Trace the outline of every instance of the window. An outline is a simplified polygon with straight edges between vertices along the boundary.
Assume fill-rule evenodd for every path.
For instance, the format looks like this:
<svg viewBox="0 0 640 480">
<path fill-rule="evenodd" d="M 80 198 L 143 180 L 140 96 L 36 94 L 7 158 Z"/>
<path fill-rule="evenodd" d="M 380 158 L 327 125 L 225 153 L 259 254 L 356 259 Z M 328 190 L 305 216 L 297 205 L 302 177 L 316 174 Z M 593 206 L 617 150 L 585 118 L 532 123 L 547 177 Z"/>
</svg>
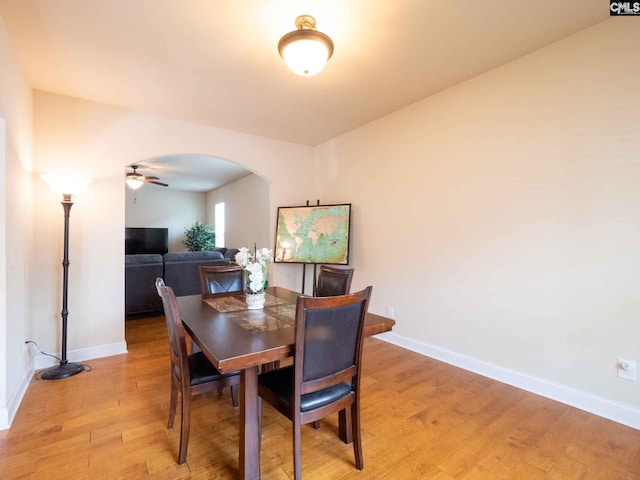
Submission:
<svg viewBox="0 0 640 480">
<path fill-rule="evenodd" d="M 214 216 L 215 222 L 214 228 L 215 232 L 215 247 L 225 247 L 225 204 L 226 203 L 222 202 L 215 204 Z"/>
</svg>

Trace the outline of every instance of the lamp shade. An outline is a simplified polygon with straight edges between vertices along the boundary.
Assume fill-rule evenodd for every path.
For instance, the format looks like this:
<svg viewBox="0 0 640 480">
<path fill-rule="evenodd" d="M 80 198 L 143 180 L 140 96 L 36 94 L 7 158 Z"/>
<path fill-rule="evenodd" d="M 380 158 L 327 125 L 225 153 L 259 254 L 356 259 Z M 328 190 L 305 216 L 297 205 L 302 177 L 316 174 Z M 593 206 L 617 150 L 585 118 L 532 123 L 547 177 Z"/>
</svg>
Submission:
<svg viewBox="0 0 640 480">
<path fill-rule="evenodd" d="M 41 174 L 41 178 L 47 182 L 51 187 L 55 191 L 62 194 L 72 195 L 76 195 L 82 191 L 91 181 L 90 179 L 69 176 L 50 174 Z"/>
<path fill-rule="evenodd" d="M 329 58 L 332 56 L 334 47 L 332 40 L 326 34 L 319 32 L 315 29 L 315 19 L 308 15 L 302 15 L 296 18 L 297 30 L 288 33 L 281 38 L 278 44 L 278 50 L 281 56 L 285 61 L 288 67 L 295 73 L 302 76 L 312 76 L 323 70 Z"/>
<path fill-rule="evenodd" d="M 131 189 L 136 190 L 142 186 L 144 182 L 140 179 L 136 177 L 129 177 L 126 179 L 126 183 Z"/>
</svg>

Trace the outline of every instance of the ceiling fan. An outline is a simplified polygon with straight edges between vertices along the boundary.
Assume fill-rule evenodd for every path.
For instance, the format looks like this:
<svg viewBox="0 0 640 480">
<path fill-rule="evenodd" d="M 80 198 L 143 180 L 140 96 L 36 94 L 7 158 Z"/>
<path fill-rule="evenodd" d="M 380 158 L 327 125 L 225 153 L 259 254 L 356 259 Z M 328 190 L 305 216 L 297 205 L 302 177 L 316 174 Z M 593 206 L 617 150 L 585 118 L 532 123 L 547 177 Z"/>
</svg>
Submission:
<svg viewBox="0 0 640 480">
<path fill-rule="evenodd" d="M 159 178 L 155 176 L 145 176 L 137 172 L 139 165 L 130 165 L 133 171 L 126 174 L 126 182 L 129 187 L 135 190 L 141 187 L 144 183 L 148 183 L 166 187 L 168 186 L 168 184 L 157 181 Z"/>
</svg>

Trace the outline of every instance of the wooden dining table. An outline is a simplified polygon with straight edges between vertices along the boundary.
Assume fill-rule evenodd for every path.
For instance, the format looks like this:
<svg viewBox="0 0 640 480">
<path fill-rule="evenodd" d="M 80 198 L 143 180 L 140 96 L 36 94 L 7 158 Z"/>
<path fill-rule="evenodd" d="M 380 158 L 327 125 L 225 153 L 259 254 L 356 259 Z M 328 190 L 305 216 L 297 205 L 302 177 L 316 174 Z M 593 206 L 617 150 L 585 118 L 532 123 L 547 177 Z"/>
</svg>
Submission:
<svg viewBox="0 0 640 480">
<path fill-rule="evenodd" d="M 241 480 L 256 480 L 260 478 L 260 414 L 258 392 L 258 375 L 263 365 L 269 365 L 292 356 L 295 342 L 295 310 L 298 293 L 281 287 L 269 287 L 266 292 L 265 308 L 257 310 L 247 310 L 244 293 L 239 292 L 209 296 L 197 295 L 177 297 L 178 304 L 185 329 L 216 368 L 223 373 L 241 370 L 241 379 L 239 397 L 239 471 Z M 394 320 L 367 312 L 364 335 L 368 336 L 390 331 L 395 324 Z M 346 442 L 346 437 L 341 435 Z"/>
</svg>

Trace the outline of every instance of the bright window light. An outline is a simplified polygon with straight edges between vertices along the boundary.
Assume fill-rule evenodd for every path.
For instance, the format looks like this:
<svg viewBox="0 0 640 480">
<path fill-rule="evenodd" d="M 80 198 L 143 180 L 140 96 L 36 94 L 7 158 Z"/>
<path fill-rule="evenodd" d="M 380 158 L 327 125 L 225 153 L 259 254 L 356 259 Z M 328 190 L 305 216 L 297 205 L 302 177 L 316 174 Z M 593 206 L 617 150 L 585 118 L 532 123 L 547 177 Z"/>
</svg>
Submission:
<svg viewBox="0 0 640 480">
<path fill-rule="evenodd" d="M 225 205 L 224 201 L 219 203 L 215 204 L 214 216 L 215 222 L 214 228 L 215 232 L 215 243 L 216 247 L 225 247 Z"/>
</svg>

